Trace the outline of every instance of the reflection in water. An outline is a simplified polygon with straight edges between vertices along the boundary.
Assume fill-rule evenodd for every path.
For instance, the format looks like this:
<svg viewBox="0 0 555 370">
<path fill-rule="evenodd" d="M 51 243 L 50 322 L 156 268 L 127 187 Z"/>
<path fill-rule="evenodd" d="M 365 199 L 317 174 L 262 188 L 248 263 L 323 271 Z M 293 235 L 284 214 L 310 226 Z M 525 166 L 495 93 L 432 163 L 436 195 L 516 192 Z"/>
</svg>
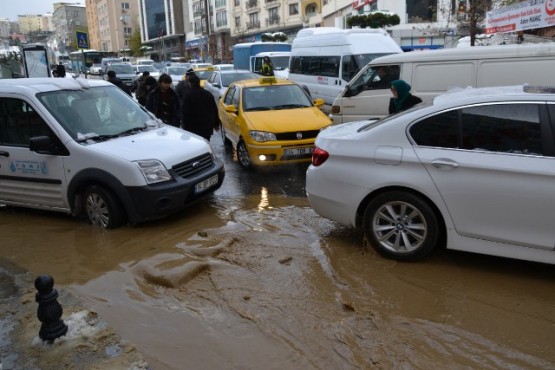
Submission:
<svg viewBox="0 0 555 370">
<path fill-rule="evenodd" d="M 269 205 L 268 194 L 268 190 L 264 187 L 262 187 L 261 190 L 260 198 L 260 202 L 258 205 L 258 211 L 260 212 L 267 208 Z"/>
</svg>

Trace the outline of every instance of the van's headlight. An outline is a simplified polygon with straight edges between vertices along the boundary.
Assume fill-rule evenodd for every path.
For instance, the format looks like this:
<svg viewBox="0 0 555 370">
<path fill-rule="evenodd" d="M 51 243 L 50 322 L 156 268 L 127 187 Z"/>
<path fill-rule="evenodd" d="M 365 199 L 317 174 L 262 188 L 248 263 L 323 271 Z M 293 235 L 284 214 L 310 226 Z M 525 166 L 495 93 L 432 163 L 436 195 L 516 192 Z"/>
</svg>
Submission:
<svg viewBox="0 0 555 370">
<path fill-rule="evenodd" d="M 274 141 L 277 140 L 276 136 L 274 133 L 259 131 L 254 131 L 254 130 L 249 132 L 250 135 L 252 139 L 258 142 Z"/>
<path fill-rule="evenodd" d="M 145 179 L 148 184 L 152 184 L 171 180 L 172 178 L 171 176 L 165 167 L 160 161 L 156 160 L 143 160 L 141 161 L 136 161 L 137 164 L 143 175 Z"/>
</svg>

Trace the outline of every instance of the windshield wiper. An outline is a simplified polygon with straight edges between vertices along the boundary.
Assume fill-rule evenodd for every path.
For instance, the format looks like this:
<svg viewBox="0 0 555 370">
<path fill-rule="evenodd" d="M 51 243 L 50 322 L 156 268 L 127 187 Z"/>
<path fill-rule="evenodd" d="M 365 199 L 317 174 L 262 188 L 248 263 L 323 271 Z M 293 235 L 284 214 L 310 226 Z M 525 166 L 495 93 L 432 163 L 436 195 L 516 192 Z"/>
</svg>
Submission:
<svg viewBox="0 0 555 370">
<path fill-rule="evenodd" d="M 115 137 L 120 136 L 124 136 L 138 132 L 143 130 L 146 129 L 146 126 L 139 126 L 141 127 L 136 127 L 126 130 L 123 131 L 118 134 L 112 135 Z"/>
<path fill-rule="evenodd" d="M 280 105 L 272 107 L 274 109 L 281 109 L 298 108 L 303 108 L 308 107 L 307 105 L 299 104 L 282 104 L 284 105 Z"/>
<path fill-rule="evenodd" d="M 80 138 L 78 138 L 77 142 L 84 142 L 88 140 L 103 141 L 105 141 L 113 138 L 125 136 L 141 131 L 147 128 L 148 127 L 142 126 L 140 127 L 135 127 L 121 132 L 117 134 L 106 135 L 94 134 L 87 134 Z"/>
</svg>

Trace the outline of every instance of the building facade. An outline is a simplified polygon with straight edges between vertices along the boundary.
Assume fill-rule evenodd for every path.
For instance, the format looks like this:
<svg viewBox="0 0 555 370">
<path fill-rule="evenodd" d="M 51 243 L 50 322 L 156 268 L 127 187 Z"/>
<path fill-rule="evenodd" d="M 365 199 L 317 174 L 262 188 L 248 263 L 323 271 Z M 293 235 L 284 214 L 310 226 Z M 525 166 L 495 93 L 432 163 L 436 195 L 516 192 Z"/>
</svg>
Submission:
<svg viewBox="0 0 555 370">
<path fill-rule="evenodd" d="M 97 34 L 99 38 L 97 49 L 103 51 L 109 51 L 116 52 L 121 56 L 130 56 L 130 40 L 133 34 L 138 27 L 138 16 L 139 10 L 137 2 L 132 0 L 97 0 L 95 5 L 96 9 L 87 13 L 95 13 L 97 20 L 98 29 Z"/>
<path fill-rule="evenodd" d="M 147 46 L 152 59 L 157 60 L 168 60 L 172 57 L 179 57 L 185 55 L 185 17 L 189 15 L 184 11 L 186 1 L 179 0 L 138 0 L 141 38 L 143 44 Z"/>
<path fill-rule="evenodd" d="M 11 24 L 10 19 L 6 18 L 0 18 L 0 38 L 5 39 L 6 39 L 9 37 L 11 29 Z"/>
<path fill-rule="evenodd" d="M 55 9 L 52 15 L 52 21 L 54 29 L 54 42 L 56 50 L 62 53 L 67 53 L 78 50 L 76 36 L 76 32 L 87 32 L 87 22 L 85 6 L 77 5 L 69 5 L 65 3 L 58 3 L 53 5 Z"/>
<path fill-rule="evenodd" d="M 27 34 L 34 32 L 44 31 L 43 26 L 42 15 L 18 15 L 18 21 L 20 25 L 20 29 L 22 33 Z"/>
<path fill-rule="evenodd" d="M 85 6 L 86 8 L 86 13 L 88 28 L 88 33 L 90 45 L 90 49 L 101 50 L 100 35 L 99 24 L 97 10 L 97 4 L 99 0 L 86 0 Z"/>
</svg>

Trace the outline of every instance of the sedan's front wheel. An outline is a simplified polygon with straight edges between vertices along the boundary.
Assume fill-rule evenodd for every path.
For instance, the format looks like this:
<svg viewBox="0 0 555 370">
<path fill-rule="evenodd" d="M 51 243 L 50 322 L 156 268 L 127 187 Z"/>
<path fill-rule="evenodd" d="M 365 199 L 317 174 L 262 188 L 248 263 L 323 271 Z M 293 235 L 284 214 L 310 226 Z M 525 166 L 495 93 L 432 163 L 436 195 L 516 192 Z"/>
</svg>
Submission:
<svg viewBox="0 0 555 370">
<path fill-rule="evenodd" d="M 237 145 L 237 156 L 240 163 L 245 169 L 252 169 L 253 165 L 249 154 L 245 144 L 243 140 L 240 140 Z"/>
<path fill-rule="evenodd" d="M 363 222 L 364 232 L 368 240 L 378 252 L 389 258 L 404 261 L 413 261 L 423 258 L 433 250 L 439 241 L 439 224 L 436 216 L 429 204 L 421 198 L 413 194 L 400 191 L 394 191 L 380 194 L 369 203 L 365 211 Z"/>
</svg>

